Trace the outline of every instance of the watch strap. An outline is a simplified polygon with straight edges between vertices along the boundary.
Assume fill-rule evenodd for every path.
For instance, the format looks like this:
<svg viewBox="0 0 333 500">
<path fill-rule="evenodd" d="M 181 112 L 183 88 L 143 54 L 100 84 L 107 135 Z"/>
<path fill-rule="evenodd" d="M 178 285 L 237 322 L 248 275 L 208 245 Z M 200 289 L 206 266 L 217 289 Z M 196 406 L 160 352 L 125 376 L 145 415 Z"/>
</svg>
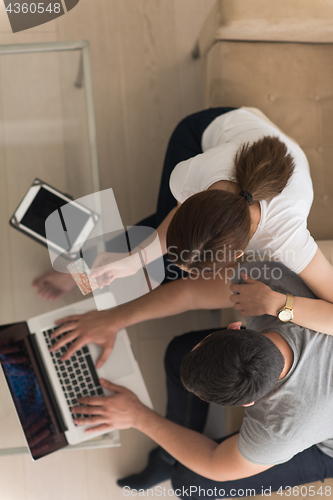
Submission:
<svg viewBox="0 0 333 500">
<path fill-rule="evenodd" d="M 292 310 L 293 308 L 294 296 L 289 293 L 286 294 L 287 298 L 285 306 L 285 308 Z"/>
</svg>

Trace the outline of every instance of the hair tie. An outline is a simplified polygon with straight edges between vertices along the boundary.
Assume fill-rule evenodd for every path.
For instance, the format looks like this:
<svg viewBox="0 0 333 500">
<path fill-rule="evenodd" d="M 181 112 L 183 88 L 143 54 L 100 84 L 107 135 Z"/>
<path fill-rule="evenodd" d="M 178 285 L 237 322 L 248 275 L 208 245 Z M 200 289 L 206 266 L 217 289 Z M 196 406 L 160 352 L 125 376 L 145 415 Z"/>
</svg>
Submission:
<svg viewBox="0 0 333 500">
<path fill-rule="evenodd" d="M 251 206 L 253 202 L 253 196 L 249 191 L 245 190 L 244 190 L 240 192 L 239 195 L 245 198 L 249 204 L 249 206 Z"/>
</svg>

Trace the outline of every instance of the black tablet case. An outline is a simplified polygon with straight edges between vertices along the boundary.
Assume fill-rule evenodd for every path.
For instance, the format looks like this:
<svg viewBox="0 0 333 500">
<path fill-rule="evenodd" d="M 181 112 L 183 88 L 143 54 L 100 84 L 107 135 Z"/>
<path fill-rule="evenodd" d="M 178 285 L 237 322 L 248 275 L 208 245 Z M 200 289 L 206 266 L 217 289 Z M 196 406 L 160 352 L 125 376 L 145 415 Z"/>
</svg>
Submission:
<svg viewBox="0 0 333 500">
<path fill-rule="evenodd" d="M 20 203 L 17 207 L 9 221 L 9 223 L 12 227 L 16 229 L 45 247 L 48 247 L 47 243 L 45 243 L 40 240 L 23 229 L 19 227 L 19 224 L 15 216 L 16 211 L 22 202 L 22 199 Z M 67 194 L 63 193 L 49 184 L 37 178 L 33 182 L 31 186 L 38 186 L 44 185 L 49 187 L 73 200 L 74 200 L 72 196 Z M 69 252 L 64 251 L 61 256 L 69 260 L 74 260 L 80 256 L 79 252 L 74 253 L 70 254 Z M 95 214 L 95 220 L 97 221 L 99 217 L 98 214 Z"/>
</svg>

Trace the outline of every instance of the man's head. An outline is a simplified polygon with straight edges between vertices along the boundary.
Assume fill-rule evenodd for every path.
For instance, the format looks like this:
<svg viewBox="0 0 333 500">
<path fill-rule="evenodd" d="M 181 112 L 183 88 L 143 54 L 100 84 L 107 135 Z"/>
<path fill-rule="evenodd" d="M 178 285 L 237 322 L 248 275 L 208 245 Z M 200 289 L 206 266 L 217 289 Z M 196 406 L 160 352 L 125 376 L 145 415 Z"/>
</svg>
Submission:
<svg viewBox="0 0 333 500">
<path fill-rule="evenodd" d="M 279 378 L 283 370 L 285 361 L 280 351 L 272 341 L 263 335 L 253 330 L 228 329 L 215 332 L 204 339 L 189 353 L 184 358 L 181 369 L 181 380 L 187 390 L 195 394 L 205 401 L 225 406 L 238 406 L 251 404 L 270 392 Z"/>
</svg>

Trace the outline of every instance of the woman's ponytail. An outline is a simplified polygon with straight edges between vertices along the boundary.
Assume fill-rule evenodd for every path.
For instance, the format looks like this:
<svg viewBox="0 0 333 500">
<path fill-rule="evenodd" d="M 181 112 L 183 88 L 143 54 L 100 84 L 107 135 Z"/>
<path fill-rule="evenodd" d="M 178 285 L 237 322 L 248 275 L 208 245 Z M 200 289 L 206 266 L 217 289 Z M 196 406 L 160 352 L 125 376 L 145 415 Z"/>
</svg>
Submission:
<svg viewBox="0 0 333 500">
<path fill-rule="evenodd" d="M 235 158 L 235 173 L 234 178 L 241 190 L 250 192 L 255 200 L 271 199 L 281 193 L 286 186 L 293 173 L 295 166 L 292 156 L 288 154 L 286 145 L 276 137 L 267 137 L 257 141 L 251 145 L 248 143 L 244 144 L 237 152 Z"/>
<path fill-rule="evenodd" d="M 283 191 L 292 175 L 294 168 L 294 162 L 292 156 L 288 154 L 286 145 L 276 137 L 264 137 L 251 145 L 247 144 L 243 145 L 235 155 L 235 170 L 231 180 L 237 183 L 237 191 L 233 192 L 221 190 L 209 190 L 198 193 L 188 198 L 176 212 L 169 226 L 166 239 L 168 251 L 174 263 L 188 269 L 194 269 L 201 270 L 214 267 L 217 263 L 220 268 L 234 261 L 246 248 L 251 237 L 251 222 L 250 206 L 252 202 L 275 197 Z"/>
</svg>

